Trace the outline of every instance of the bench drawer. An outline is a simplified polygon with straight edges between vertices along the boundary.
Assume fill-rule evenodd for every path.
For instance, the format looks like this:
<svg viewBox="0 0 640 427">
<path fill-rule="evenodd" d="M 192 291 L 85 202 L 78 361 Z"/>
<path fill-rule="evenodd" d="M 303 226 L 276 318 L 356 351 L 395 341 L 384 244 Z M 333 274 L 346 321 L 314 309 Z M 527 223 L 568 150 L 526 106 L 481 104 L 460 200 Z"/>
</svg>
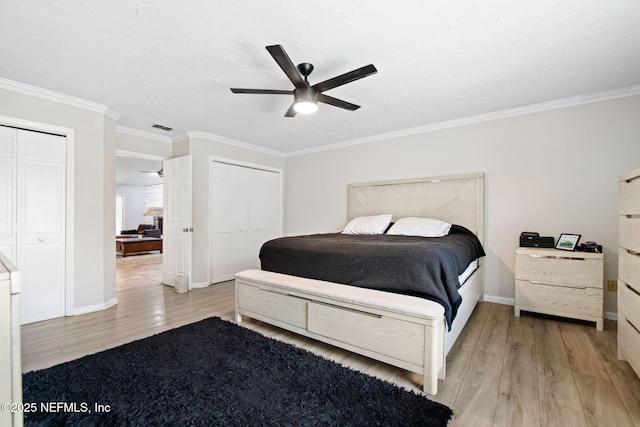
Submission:
<svg viewBox="0 0 640 427">
<path fill-rule="evenodd" d="M 313 302 L 309 302 L 308 309 L 308 330 L 314 333 L 395 358 L 420 366 L 424 366 L 425 326 L 420 324 L 345 308 Z"/>
<path fill-rule="evenodd" d="M 522 310 L 545 311 L 549 314 L 555 314 L 562 315 L 563 312 L 567 317 L 582 316 L 602 318 L 603 296 L 603 290 L 595 288 L 587 288 L 581 289 L 568 287 L 554 286 L 532 283 L 520 280 L 516 280 L 516 301 Z"/>
<path fill-rule="evenodd" d="M 274 313 L 278 314 L 276 320 L 301 328 L 306 328 L 307 312 L 307 300 L 289 295 L 279 293 L 261 289 L 255 286 L 239 283 L 238 288 L 240 305 L 238 309 L 271 318 L 273 318 Z"/>
</svg>

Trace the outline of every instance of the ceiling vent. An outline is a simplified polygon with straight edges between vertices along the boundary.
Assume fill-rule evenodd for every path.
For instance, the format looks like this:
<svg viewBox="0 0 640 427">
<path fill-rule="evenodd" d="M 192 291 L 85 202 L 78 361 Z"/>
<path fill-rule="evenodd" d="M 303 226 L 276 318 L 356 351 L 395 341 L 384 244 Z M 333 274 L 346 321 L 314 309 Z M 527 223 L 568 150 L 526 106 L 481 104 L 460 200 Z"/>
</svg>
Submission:
<svg viewBox="0 0 640 427">
<path fill-rule="evenodd" d="M 152 127 L 158 129 L 166 131 L 171 131 L 174 129 L 172 128 L 158 124 L 153 124 Z"/>
</svg>

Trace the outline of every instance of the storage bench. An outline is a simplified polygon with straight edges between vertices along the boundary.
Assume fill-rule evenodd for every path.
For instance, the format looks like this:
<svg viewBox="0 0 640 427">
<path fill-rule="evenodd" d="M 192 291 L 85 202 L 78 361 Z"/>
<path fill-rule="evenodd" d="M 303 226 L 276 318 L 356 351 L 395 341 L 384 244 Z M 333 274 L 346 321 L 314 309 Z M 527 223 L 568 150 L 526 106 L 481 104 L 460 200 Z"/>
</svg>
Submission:
<svg viewBox="0 0 640 427">
<path fill-rule="evenodd" d="M 247 316 L 410 371 L 424 375 L 424 392 L 431 394 L 437 394 L 438 378 L 444 379 L 444 335 L 445 331 L 444 308 L 438 303 L 420 298 L 259 270 L 246 270 L 235 275 L 236 297 L 236 321 L 240 323 L 243 316 Z"/>
</svg>

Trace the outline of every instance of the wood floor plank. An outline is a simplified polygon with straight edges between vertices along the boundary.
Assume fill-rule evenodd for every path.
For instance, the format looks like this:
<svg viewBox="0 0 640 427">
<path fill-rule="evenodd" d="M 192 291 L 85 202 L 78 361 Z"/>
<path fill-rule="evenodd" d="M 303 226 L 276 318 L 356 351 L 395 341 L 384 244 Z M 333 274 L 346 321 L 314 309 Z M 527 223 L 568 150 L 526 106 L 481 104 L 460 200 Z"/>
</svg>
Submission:
<svg viewBox="0 0 640 427">
<path fill-rule="evenodd" d="M 562 323 L 560 328 L 568 360 L 572 370 L 578 372 L 589 375 L 596 375 L 602 378 L 609 378 L 598 352 L 594 346 L 586 329 L 581 325 L 569 323 Z"/>
<path fill-rule="evenodd" d="M 529 316 L 523 316 L 519 317 L 511 316 L 510 320 L 508 338 L 509 341 L 529 345 L 533 345 L 535 341 L 534 319 Z"/>
<path fill-rule="evenodd" d="M 475 350 L 458 394 L 454 403 L 454 419 L 456 424 L 461 426 L 472 425 L 476 427 L 493 425 L 498 396 L 502 366 L 508 332 L 509 317 L 511 313 L 507 306 L 491 305 L 490 310 L 482 330 Z"/>
<path fill-rule="evenodd" d="M 583 427 L 587 426 L 587 422 L 583 410 L 575 410 L 561 406 L 549 401 L 540 401 L 540 412 L 541 426 L 548 427 Z"/>
<path fill-rule="evenodd" d="M 544 319 L 539 319 L 535 322 L 536 344 L 536 357 L 539 393 L 539 400 L 550 402 L 560 406 L 580 411 L 582 407 L 569 362 L 564 349 L 564 344 L 558 324 L 552 320 Z"/>
<path fill-rule="evenodd" d="M 539 405 L 531 404 L 538 401 L 538 379 L 536 369 L 535 345 L 508 341 L 504 360 L 496 408 L 495 425 L 507 427 L 526 426 L 540 426 L 540 418 Z"/>
<path fill-rule="evenodd" d="M 588 426 L 602 426 L 633 427 L 634 425 L 623 404 L 612 381 L 595 376 L 586 375 L 579 372 L 574 372 L 584 411 Z"/>
</svg>

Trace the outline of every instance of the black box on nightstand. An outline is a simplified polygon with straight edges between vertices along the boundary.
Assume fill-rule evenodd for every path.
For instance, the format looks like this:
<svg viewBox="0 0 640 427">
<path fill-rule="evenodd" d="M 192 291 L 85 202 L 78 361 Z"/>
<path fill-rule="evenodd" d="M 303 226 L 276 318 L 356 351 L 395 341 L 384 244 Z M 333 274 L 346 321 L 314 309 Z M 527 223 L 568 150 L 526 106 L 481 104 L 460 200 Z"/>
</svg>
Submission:
<svg viewBox="0 0 640 427">
<path fill-rule="evenodd" d="M 520 247 L 526 247 L 549 248 L 554 248 L 555 244 L 555 240 L 553 236 L 548 237 L 536 235 L 534 235 L 538 233 L 533 233 L 525 232 L 520 235 L 519 244 Z"/>
</svg>

